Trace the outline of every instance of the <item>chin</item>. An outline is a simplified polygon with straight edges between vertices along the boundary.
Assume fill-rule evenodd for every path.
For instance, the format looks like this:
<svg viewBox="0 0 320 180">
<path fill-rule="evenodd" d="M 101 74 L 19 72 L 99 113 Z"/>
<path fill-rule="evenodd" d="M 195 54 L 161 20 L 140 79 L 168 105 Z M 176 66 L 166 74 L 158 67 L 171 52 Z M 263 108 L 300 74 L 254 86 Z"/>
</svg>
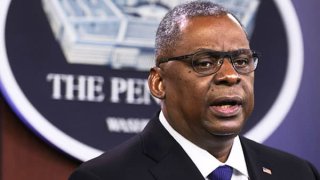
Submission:
<svg viewBox="0 0 320 180">
<path fill-rule="evenodd" d="M 225 132 L 215 132 L 217 131 L 213 132 L 211 130 L 211 134 L 215 136 L 222 137 L 234 137 L 238 135 L 240 133 L 236 132 L 229 132 L 231 131 Z"/>
<path fill-rule="evenodd" d="M 238 117 L 226 118 L 218 118 L 216 117 L 206 121 L 203 121 L 203 127 L 211 134 L 215 136 L 235 137 L 235 136 L 239 135 L 245 122 L 242 117 L 243 116 L 236 116 Z"/>
<path fill-rule="evenodd" d="M 235 127 L 220 127 L 212 128 L 212 127 L 208 129 L 209 133 L 215 136 L 222 137 L 234 137 L 240 134 L 241 128 L 242 127 L 237 126 Z"/>
</svg>

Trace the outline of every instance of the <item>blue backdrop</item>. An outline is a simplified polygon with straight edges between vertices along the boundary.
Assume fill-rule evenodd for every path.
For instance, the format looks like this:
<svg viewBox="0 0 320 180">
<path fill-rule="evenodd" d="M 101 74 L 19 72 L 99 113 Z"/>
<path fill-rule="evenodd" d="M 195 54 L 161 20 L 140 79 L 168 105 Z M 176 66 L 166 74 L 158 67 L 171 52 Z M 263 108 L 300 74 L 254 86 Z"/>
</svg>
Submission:
<svg viewBox="0 0 320 180">
<path fill-rule="evenodd" d="M 319 157 L 320 149 L 320 80 L 319 76 L 320 68 L 320 23 L 319 19 L 320 15 L 320 1 L 316 0 L 305 1 L 299 0 L 293 0 L 300 23 L 303 34 L 304 46 L 304 66 L 303 75 L 299 91 L 293 106 L 283 122 L 279 127 L 265 143 L 266 144 L 292 153 L 307 159 L 316 165 L 319 171 L 320 167 L 320 155 Z"/>
</svg>

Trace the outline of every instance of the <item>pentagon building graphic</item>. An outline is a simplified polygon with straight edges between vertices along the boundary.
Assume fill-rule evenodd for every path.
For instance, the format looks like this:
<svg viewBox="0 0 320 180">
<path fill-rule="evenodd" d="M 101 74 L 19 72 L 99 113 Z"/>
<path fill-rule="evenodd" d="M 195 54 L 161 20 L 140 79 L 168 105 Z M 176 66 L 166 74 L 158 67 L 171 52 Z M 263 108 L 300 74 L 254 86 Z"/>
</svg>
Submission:
<svg viewBox="0 0 320 180">
<path fill-rule="evenodd" d="M 167 11 L 183 1 L 179 0 L 157 0 L 159 1 L 151 0 L 42 0 L 43 9 L 47 15 L 50 25 L 55 37 L 60 44 L 68 63 L 86 64 L 95 65 L 107 66 L 114 69 L 131 68 L 140 71 L 147 71 L 154 65 L 154 42 L 156 29 L 160 21 Z M 233 12 L 243 24 L 248 32 L 249 36 L 253 29 L 255 16 L 260 0 L 212 0 L 215 2 L 222 4 Z"/>
</svg>

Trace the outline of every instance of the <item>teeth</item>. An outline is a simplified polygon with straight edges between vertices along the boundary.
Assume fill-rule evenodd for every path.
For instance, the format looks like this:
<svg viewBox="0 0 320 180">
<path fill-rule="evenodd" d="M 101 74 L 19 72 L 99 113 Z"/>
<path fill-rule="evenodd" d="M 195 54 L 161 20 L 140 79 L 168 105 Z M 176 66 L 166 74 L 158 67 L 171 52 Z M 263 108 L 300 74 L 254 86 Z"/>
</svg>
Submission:
<svg viewBox="0 0 320 180">
<path fill-rule="evenodd" d="M 232 106 L 230 105 L 221 105 L 220 107 L 224 109 L 230 108 Z"/>
<path fill-rule="evenodd" d="M 221 106 L 225 106 L 229 107 L 232 106 L 237 105 L 237 102 L 233 101 L 226 101 L 228 102 L 223 102 L 217 105 Z"/>
<path fill-rule="evenodd" d="M 235 106 L 241 105 L 242 104 L 241 101 L 234 100 L 230 99 L 231 100 L 227 100 L 217 101 L 211 104 L 213 106 L 217 106 L 221 108 L 229 108 Z"/>
</svg>

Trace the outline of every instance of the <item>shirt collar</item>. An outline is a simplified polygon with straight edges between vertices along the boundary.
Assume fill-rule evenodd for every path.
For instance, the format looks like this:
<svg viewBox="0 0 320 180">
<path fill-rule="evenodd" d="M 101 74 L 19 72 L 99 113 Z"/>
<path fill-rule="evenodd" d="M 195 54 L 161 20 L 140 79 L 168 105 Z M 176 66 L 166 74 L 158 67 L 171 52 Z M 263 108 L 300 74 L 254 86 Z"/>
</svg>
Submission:
<svg viewBox="0 0 320 180">
<path fill-rule="evenodd" d="M 224 163 L 221 162 L 213 156 L 207 151 L 194 144 L 190 141 L 183 137 L 183 136 L 173 129 L 171 125 L 169 124 L 164 116 L 161 110 L 159 117 L 160 121 L 165 128 L 174 139 L 181 145 L 184 150 L 188 155 L 199 170 L 205 179 L 213 170 L 222 165 L 228 165 L 240 173 L 248 177 L 248 173 L 245 160 L 244 155 L 240 141 L 238 135 L 234 140 L 233 145 L 229 156 L 226 162 Z"/>
</svg>

